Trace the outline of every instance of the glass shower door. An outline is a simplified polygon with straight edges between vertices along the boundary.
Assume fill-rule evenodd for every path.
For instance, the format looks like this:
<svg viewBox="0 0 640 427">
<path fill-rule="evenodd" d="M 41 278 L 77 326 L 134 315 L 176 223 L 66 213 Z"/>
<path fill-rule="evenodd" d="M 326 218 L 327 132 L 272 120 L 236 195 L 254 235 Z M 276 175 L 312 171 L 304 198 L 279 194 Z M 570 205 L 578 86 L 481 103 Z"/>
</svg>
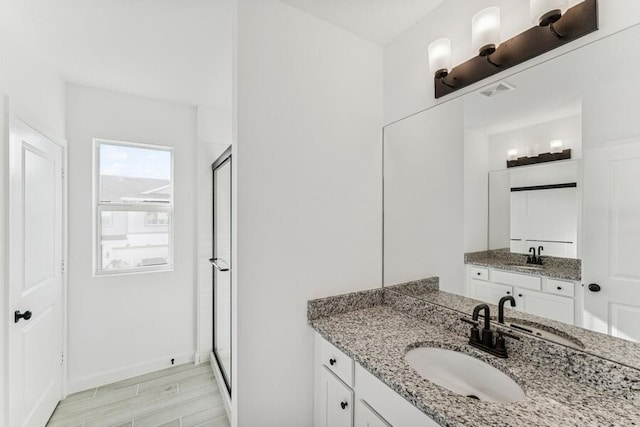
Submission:
<svg viewBox="0 0 640 427">
<path fill-rule="evenodd" d="M 229 393 L 231 393 L 231 351 L 232 347 L 231 328 L 231 203 L 231 147 L 212 165 L 213 173 L 213 256 L 211 260 L 213 275 L 213 352 Z"/>
</svg>

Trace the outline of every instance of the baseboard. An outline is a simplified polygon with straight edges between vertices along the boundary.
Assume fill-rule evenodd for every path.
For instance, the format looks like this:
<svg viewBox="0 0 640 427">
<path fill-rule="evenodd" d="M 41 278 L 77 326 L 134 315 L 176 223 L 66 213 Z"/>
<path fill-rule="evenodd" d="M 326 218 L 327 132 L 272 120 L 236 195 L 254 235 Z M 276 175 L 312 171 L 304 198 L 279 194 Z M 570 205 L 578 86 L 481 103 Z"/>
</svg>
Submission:
<svg viewBox="0 0 640 427">
<path fill-rule="evenodd" d="M 220 369 L 217 363 L 217 361 L 212 352 L 208 355 L 211 361 L 211 365 L 220 393 L 223 398 L 223 402 L 226 414 L 228 419 L 230 420 L 232 419 L 231 402 L 231 398 L 227 389 Z"/>
<path fill-rule="evenodd" d="M 98 374 L 77 379 L 70 379 L 68 382 L 68 393 L 70 394 L 102 386 L 127 379 L 137 376 L 146 374 L 168 368 L 172 366 L 170 360 L 175 358 L 173 367 L 182 364 L 194 362 L 194 352 L 183 353 L 183 354 L 168 356 L 154 360 Z"/>
<path fill-rule="evenodd" d="M 211 352 L 209 351 L 201 353 L 198 355 L 199 359 L 199 363 L 203 363 L 208 362 L 211 358 Z"/>
</svg>

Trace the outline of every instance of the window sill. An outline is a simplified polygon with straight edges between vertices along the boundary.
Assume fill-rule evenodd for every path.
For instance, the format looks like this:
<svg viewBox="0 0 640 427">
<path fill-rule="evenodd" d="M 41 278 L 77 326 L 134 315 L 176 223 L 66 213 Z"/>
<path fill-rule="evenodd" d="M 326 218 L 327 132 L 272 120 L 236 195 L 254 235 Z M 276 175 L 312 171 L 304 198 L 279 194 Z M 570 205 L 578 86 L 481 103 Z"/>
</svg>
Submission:
<svg viewBox="0 0 640 427">
<path fill-rule="evenodd" d="M 162 268 L 155 267 L 139 268 L 127 270 L 99 271 L 94 271 L 93 276 L 95 278 L 100 278 L 116 276 L 125 276 L 156 273 L 174 272 L 174 267 L 172 264 L 171 266 L 161 267 Z"/>
</svg>

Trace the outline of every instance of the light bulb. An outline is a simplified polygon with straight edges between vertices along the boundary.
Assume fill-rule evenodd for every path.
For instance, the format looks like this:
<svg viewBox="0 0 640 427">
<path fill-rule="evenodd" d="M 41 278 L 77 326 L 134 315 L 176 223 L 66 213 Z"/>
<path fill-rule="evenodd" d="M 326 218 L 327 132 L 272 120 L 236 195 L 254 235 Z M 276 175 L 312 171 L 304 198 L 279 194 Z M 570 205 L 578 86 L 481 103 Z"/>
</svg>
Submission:
<svg viewBox="0 0 640 427">
<path fill-rule="evenodd" d="M 451 41 L 445 37 L 432 42 L 429 46 L 428 50 L 429 54 L 429 65 L 431 73 L 437 78 L 442 78 L 447 75 L 451 68 Z"/>
<path fill-rule="evenodd" d="M 499 7 L 490 7 L 477 12 L 472 19 L 472 47 L 474 52 L 478 52 L 482 56 L 486 56 L 492 54 L 500 43 L 500 34 L 501 30 L 500 11 Z"/>
<path fill-rule="evenodd" d="M 568 0 L 530 0 L 530 4 L 531 18 L 534 25 L 547 26 L 559 20 L 568 8 Z"/>
<path fill-rule="evenodd" d="M 518 149 L 516 148 L 512 148 L 507 151 L 507 160 L 510 161 L 514 161 L 518 159 Z"/>
<path fill-rule="evenodd" d="M 563 150 L 563 140 L 559 139 L 558 140 L 554 140 L 550 141 L 550 153 L 554 154 L 557 153 L 561 153 Z"/>
</svg>

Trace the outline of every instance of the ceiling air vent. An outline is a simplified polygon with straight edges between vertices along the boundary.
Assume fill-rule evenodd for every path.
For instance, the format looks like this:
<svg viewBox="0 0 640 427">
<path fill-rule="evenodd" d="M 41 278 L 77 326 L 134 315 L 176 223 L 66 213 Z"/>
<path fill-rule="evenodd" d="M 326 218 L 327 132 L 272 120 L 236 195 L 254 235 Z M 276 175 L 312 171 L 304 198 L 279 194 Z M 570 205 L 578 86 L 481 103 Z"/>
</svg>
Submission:
<svg viewBox="0 0 640 427">
<path fill-rule="evenodd" d="M 497 95 L 511 91 L 515 89 L 515 87 L 503 81 L 501 81 L 491 86 L 484 88 L 479 91 L 479 94 L 489 98 L 493 97 Z"/>
</svg>

